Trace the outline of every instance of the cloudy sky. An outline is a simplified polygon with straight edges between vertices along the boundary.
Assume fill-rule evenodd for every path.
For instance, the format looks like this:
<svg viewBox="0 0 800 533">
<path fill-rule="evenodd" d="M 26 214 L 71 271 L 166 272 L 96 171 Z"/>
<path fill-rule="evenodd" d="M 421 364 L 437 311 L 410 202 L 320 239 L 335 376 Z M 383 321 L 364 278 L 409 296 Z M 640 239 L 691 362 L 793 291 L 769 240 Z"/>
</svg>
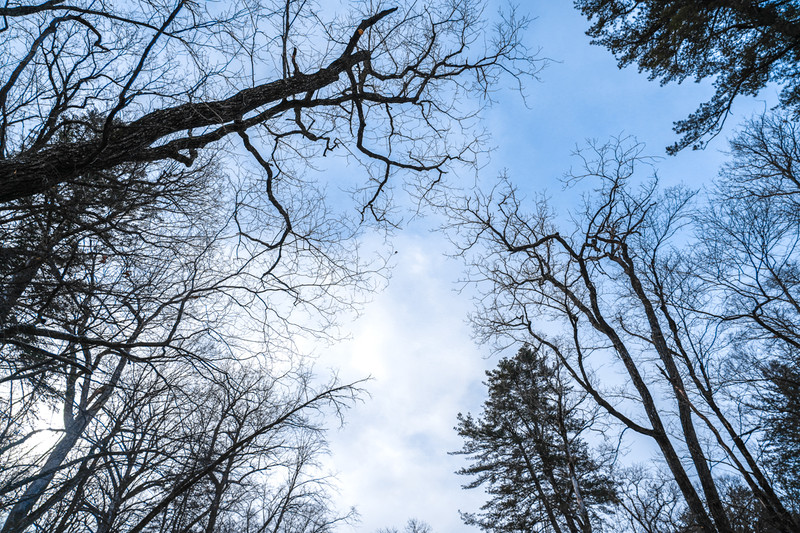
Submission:
<svg viewBox="0 0 800 533">
<path fill-rule="evenodd" d="M 331 431 L 331 468 L 337 472 L 340 506 L 356 505 L 362 520 L 352 530 L 369 533 L 386 526 L 400 527 L 412 516 L 432 524 L 435 533 L 475 530 L 462 525 L 457 510 L 476 511 L 484 499 L 480 492 L 459 489 L 464 480 L 452 473 L 465 463 L 449 454 L 462 444 L 453 430 L 458 412 L 478 411 L 484 398 L 483 372 L 497 363 L 488 347 L 474 344 L 466 318 L 472 306 L 469 286 L 456 293 L 463 266 L 443 255 L 449 247 L 431 218 L 418 220 L 394 238 L 393 245 L 397 252 L 388 288 L 375 296 L 360 318 L 348 326 L 351 339 L 328 350 L 318 362 L 318 369 L 336 369 L 344 380 L 373 376 L 367 387 L 371 395 L 349 412 L 344 428 Z M 591 46 L 584 32 L 588 25 L 567 1 L 538 0 L 523 5 L 535 19 L 528 32 L 528 43 L 541 49 L 540 56 L 553 60 L 536 81 L 526 88 L 527 105 L 510 89 L 496 93 L 497 104 L 484 115 L 495 149 L 481 174 L 487 184 L 503 170 L 525 191 L 548 191 L 559 209 L 568 209 L 576 200 L 561 191 L 560 177 L 571 167 L 571 151 L 590 138 L 602 140 L 621 135 L 635 135 L 653 155 L 664 155 L 664 148 L 676 140 L 671 123 L 686 116 L 713 93 L 708 83 L 661 87 L 633 69 L 619 70 L 613 57 L 605 49 Z M 703 152 L 686 152 L 659 162 L 662 183 L 686 183 L 696 187 L 715 175 L 726 144 L 724 133 Z M 742 101 L 734 110 L 731 126 L 767 105 L 763 100 Z M 775 98 L 767 90 L 761 98 Z"/>
</svg>

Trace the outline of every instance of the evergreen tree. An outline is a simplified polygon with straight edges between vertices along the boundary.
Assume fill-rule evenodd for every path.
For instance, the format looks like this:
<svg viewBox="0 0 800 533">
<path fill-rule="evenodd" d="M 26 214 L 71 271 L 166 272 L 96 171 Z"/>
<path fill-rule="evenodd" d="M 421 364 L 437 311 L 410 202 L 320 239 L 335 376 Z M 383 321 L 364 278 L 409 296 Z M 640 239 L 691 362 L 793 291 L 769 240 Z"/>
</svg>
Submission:
<svg viewBox="0 0 800 533">
<path fill-rule="evenodd" d="M 769 453 L 768 460 L 782 489 L 789 508 L 796 514 L 800 513 L 800 372 L 799 365 L 786 364 L 773 361 L 764 371 L 768 386 L 759 406 L 763 409 L 767 446 Z"/>
<path fill-rule="evenodd" d="M 583 396 L 576 393 L 563 380 L 558 363 L 550 363 L 543 351 L 525 345 L 514 358 L 503 358 L 495 370 L 487 372 L 488 397 L 479 418 L 459 414 L 456 429 L 466 442 L 458 454 L 469 456 L 472 464 L 457 473 L 473 478 L 464 488 L 484 486 L 491 497 L 479 514 L 465 513 L 461 516 L 467 524 L 476 525 L 487 531 L 502 532 L 542 530 L 557 532 L 590 532 L 599 520 L 599 511 L 616 501 L 616 488 L 603 461 L 592 454 L 582 434 L 591 424 L 592 414 L 585 409 Z"/>
<path fill-rule="evenodd" d="M 669 150 L 678 150 L 688 146 L 702 147 L 709 138 L 719 132 L 737 95 L 756 95 L 769 81 L 782 86 L 781 105 L 796 112 L 800 107 L 800 84 L 798 74 L 800 59 L 800 7 L 795 0 L 760 0 L 756 1 L 722 0 L 703 2 L 692 0 L 576 0 L 575 5 L 593 23 L 588 33 L 596 43 L 606 47 L 615 54 L 621 67 L 634 64 L 662 83 L 680 82 L 686 79 L 713 79 L 716 91 L 713 97 L 687 118 L 676 123 L 676 132 L 684 136 Z"/>
</svg>

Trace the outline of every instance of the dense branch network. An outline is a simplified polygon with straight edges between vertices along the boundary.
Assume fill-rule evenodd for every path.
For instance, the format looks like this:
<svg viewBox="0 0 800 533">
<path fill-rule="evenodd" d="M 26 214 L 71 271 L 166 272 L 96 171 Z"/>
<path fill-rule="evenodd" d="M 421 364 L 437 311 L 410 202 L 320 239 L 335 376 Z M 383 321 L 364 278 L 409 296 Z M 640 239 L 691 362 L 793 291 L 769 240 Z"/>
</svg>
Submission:
<svg viewBox="0 0 800 533">
<path fill-rule="evenodd" d="M 469 163 L 480 146 L 480 134 L 469 124 L 500 75 L 529 76 L 538 68 L 520 41 L 526 20 L 504 20 L 490 47 L 483 47 L 485 28 L 481 6 L 468 1 L 402 5 L 381 10 L 347 3 L 347 16 L 323 23 L 324 14 L 305 1 L 199 3 L 178 0 L 168 6 L 147 0 L 69 2 L 52 0 L 33 5 L 7 2 L 0 9 L 0 176 L 0 410 L 0 513 L 3 533 L 29 531 L 257 531 L 325 533 L 353 515 L 332 510 L 317 458 L 325 451 L 323 415 L 340 415 L 359 393 L 356 384 L 318 384 L 297 349 L 297 336 L 336 339 L 336 319 L 380 283 L 382 260 L 363 260 L 357 243 L 368 214 L 383 226 L 395 181 L 410 178 L 427 191 L 458 161 Z M 323 157 L 342 153 L 348 161 L 344 187 L 354 189 L 355 209 L 327 198 Z M 58 413 L 53 424 L 42 424 L 38 413 L 53 408 Z M 465 95 L 475 96 L 463 108 L 455 103 Z M 44 437 L 52 446 L 30 446 Z"/>
<path fill-rule="evenodd" d="M 732 144 L 734 157 L 707 206 L 698 207 L 696 193 L 681 187 L 660 188 L 655 178 L 636 179 L 637 170 L 652 165 L 637 142 L 617 139 L 605 144 L 595 143 L 578 152 L 584 171 L 571 174 L 570 184 L 592 184 L 583 211 L 574 215 L 575 227 L 559 231 L 559 218 L 543 198 L 531 205 L 520 198 L 514 186 L 504 180 L 492 191 L 453 201 L 447 206 L 462 254 L 470 259 L 471 279 L 484 288 L 474 322 L 485 339 L 514 339 L 557 361 L 574 384 L 604 412 L 608 421 L 626 431 L 653 442 L 672 485 L 685 504 L 685 530 L 736 532 L 747 516 L 755 516 L 759 524 L 751 527 L 787 532 L 797 530 L 796 472 L 775 471 L 771 453 L 793 453 L 799 438 L 790 425 L 778 431 L 776 421 L 793 419 L 794 389 L 789 385 L 797 369 L 796 328 L 791 325 L 799 315 L 796 269 L 798 233 L 795 215 L 788 215 L 796 201 L 796 132 L 792 121 L 779 115 L 752 122 Z M 674 524 L 674 505 L 665 516 L 646 516 L 653 511 L 622 497 L 633 522 Z M 742 406 L 741 397 L 767 397 L 766 403 Z M 720 463 L 734 473 L 733 483 L 716 470 Z M 773 450 L 750 437 L 755 433 L 775 443 Z M 666 489 L 650 503 L 671 497 Z M 751 499 L 747 506 L 736 502 L 743 496 Z M 762 424 L 772 428 L 765 435 Z"/>
</svg>

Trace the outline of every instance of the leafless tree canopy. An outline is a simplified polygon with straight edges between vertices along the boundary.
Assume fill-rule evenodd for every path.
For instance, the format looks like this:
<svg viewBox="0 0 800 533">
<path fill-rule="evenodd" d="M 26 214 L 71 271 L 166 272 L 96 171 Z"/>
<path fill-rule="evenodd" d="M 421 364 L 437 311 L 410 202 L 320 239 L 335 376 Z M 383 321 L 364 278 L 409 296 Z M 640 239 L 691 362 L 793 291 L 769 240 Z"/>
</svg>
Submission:
<svg viewBox="0 0 800 533">
<path fill-rule="evenodd" d="M 360 293 L 373 288 L 380 263 L 358 256 L 357 240 L 364 222 L 390 223 L 391 189 L 407 182 L 419 196 L 428 193 L 456 162 L 470 163 L 482 144 L 472 121 L 500 75 L 520 80 L 538 68 L 520 41 L 526 22 L 509 14 L 491 31 L 481 5 L 466 1 L 384 6 L 347 2 L 335 8 L 307 1 L 210 3 L 130 1 L 110 2 L 48 0 L 35 5 L 7 2 L 0 9 L 0 284 L 0 381 L 3 416 L 0 425 L 0 508 L 4 533 L 27 531 L 328 531 L 347 516 L 331 512 L 317 458 L 325 451 L 322 416 L 341 412 L 359 392 L 355 384 L 317 383 L 295 353 L 295 335 L 336 338 L 335 315 L 356 306 Z M 321 157 L 343 155 L 349 176 L 337 178 Z M 355 202 L 329 201 L 327 186 L 349 189 Z"/>
<path fill-rule="evenodd" d="M 628 139 L 592 144 L 577 153 L 582 167 L 567 180 L 574 187 L 587 187 L 584 209 L 571 215 L 575 225 L 569 228 L 544 198 L 525 200 L 506 179 L 489 193 L 478 193 L 451 205 L 454 236 L 471 266 L 472 278 L 483 290 L 474 322 L 483 338 L 525 342 L 561 361 L 576 386 L 585 391 L 621 430 L 620 445 L 626 433 L 655 446 L 684 509 L 675 514 L 673 489 L 632 478 L 630 489 L 652 493 L 647 506 L 629 494 L 622 499 L 634 530 L 663 531 L 679 517 L 686 531 L 797 531 L 796 462 L 788 459 L 796 454 L 799 439 L 791 406 L 796 402 L 797 348 L 795 333 L 798 315 L 796 192 L 797 139 L 794 121 L 778 114 L 749 122 L 732 144 L 732 159 L 706 201 L 695 192 L 682 187 L 661 188 L 642 146 Z M 652 513 L 663 499 L 665 516 Z"/>
<path fill-rule="evenodd" d="M 7 60 L 2 72 L 0 150 L 3 180 L 1 202 L 39 193 L 56 184 L 73 181 L 88 172 L 105 170 L 123 163 L 147 163 L 171 159 L 191 166 L 200 150 L 229 135 L 254 129 L 266 140 L 264 159 L 274 165 L 281 150 L 348 151 L 378 163 L 371 188 L 376 193 L 395 169 L 442 172 L 448 160 L 467 157 L 475 142 L 448 131 L 474 112 L 460 100 L 477 93 L 487 94 L 499 73 L 531 74 L 534 67 L 521 45 L 519 32 L 526 22 L 512 18 L 502 23 L 486 50 L 482 7 L 469 2 L 445 2 L 421 8 L 397 6 L 374 12 L 366 5 L 345 3 L 336 10 L 346 16 L 327 21 L 329 14 L 313 8 L 309 1 L 269 4 L 241 2 L 218 5 L 177 2 L 174 7 L 150 2 L 68 4 L 48 1 L 34 8 L 4 7 L 5 24 L 3 54 Z M 80 137 L 66 144 L 58 134 L 71 128 L 81 128 Z"/>
</svg>

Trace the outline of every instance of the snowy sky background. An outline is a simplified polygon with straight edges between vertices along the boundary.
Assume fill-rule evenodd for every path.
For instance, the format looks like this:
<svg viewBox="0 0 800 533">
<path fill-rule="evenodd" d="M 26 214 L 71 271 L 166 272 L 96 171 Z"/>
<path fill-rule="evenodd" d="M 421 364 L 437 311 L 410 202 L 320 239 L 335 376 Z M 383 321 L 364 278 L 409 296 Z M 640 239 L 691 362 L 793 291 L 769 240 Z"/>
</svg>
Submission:
<svg viewBox="0 0 800 533">
<path fill-rule="evenodd" d="M 480 491 L 464 491 L 460 487 L 466 480 L 452 473 L 465 464 L 461 457 L 447 456 L 463 444 L 453 429 L 458 412 L 478 412 L 484 398 L 483 371 L 496 366 L 489 347 L 474 344 L 466 316 L 472 309 L 470 288 L 456 292 L 463 268 L 459 262 L 445 257 L 449 245 L 430 218 L 415 220 L 393 239 L 394 266 L 388 288 L 375 296 L 357 321 L 343 325 L 352 339 L 324 350 L 316 363 L 319 374 L 333 368 L 344 381 L 373 376 L 366 387 L 371 396 L 347 413 L 344 428 L 330 431 L 331 452 L 330 467 L 337 475 L 340 507 L 356 506 L 362 519 L 352 530 L 368 533 L 385 526 L 401 527 L 412 516 L 430 523 L 435 533 L 478 530 L 462 525 L 457 510 L 476 511 L 485 499 Z M 547 191 L 558 209 L 574 208 L 580 199 L 562 192 L 560 179 L 573 163 L 571 152 L 588 138 L 605 140 L 612 136 L 633 135 L 646 144 L 649 154 L 663 156 L 665 147 L 676 140 L 671 123 L 685 117 L 712 94 L 710 83 L 660 86 L 632 68 L 620 71 L 608 50 L 590 45 L 585 31 L 589 25 L 567 1 L 538 0 L 525 3 L 519 8 L 536 18 L 528 31 L 528 43 L 553 61 L 526 90 L 528 106 L 512 90 L 502 90 L 494 96 L 499 102 L 483 115 L 495 149 L 480 176 L 486 184 L 505 169 L 514 183 L 527 192 Z M 696 188 L 715 176 L 733 126 L 775 100 L 776 90 L 766 90 L 757 100 L 739 101 L 725 131 L 704 152 L 686 152 L 662 160 L 658 167 L 662 183 L 684 183 Z"/>
</svg>

